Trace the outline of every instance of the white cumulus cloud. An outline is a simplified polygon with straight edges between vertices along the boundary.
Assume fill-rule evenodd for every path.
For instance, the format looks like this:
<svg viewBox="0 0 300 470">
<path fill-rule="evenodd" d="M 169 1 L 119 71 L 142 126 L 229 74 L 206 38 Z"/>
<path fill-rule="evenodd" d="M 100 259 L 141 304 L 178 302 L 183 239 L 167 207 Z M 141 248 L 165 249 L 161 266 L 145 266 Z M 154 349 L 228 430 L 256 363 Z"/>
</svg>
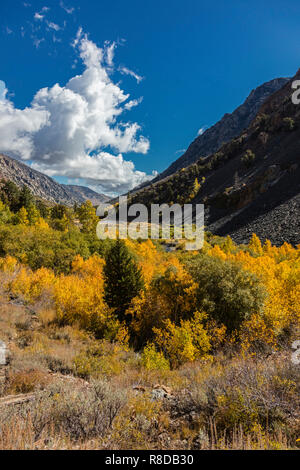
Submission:
<svg viewBox="0 0 300 470">
<path fill-rule="evenodd" d="M 138 123 L 121 120 L 121 114 L 142 102 L 141 98 L 129 100 L 129 96 L 110 78 L 113 62 L 115 43 L 105 43 L 104 48 L 98 48 L 80 29 L 73 44 L 84 65 L 83 73 L 71 78 L 64 87 L 57 83 L 49 88 L 42 88 L 36 93 L 30 106 L 24 109 L 18 109 L 5 97 L 6 87 L 0 85 L 0 151 L 23 160 L 29 160 L 34 168 L 51 176 L 64 176 L 72 180 L 79 178 L 86 184 L 112 194 L 126 191 L 143 182 L 152 178 L 155 174 L 149 175 L 135 169 L 133 162 L 124 159 L 123 154 L 130 152 L 146 154 L 149 148 L 149 140 L 140 134 L 141 128 Z"/>
<path fill-rule="evenodd" d="M 25 108 L 24 110 L 16 109 L 10 101 L 6 99 L 4 94 L 4 99 L 0 100 L 0 150 L 18 158 L 29 159 L 34 151 L 34 144 L 32 136 L 48 123 L 49 114 L 46 110 L 42 109 L 35 105 L 29 108 Z"/>
</svg>

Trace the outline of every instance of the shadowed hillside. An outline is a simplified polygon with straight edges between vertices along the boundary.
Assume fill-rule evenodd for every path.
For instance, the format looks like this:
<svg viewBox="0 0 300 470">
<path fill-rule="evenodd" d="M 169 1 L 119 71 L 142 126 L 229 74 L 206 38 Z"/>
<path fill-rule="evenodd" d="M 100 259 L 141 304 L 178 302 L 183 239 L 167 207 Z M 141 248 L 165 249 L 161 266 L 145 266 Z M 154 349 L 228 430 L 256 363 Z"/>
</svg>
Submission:
<svg viewBox="0 0 300 470">
<path fill-rule="evenodd" d="M 157 181 L 171 175 L 177 171 L 197 161 L 200 157 L 204 157 L 210 155 L 218 150 L 223 144 L 228 142 L 239 135 L 243 130 L 247 128 L 256 115 L 260 107 L 265 101 L 271 95 L 286 84 L 290 80 L 287 78 L 277 78 L 263 84 L 251 91 L 245 102 L 231 113 L 226 113 L 223 118 L 200 135 L 191 143 L 185 153 L 174 162 L 154 180 Z"/>
<path fill-rule="evenodd" d="M 261 107 L 249 126 L 240 135 L 224 145 L 216 152 L 206 158 L 201 158 L 191 165 L 160 181 L 140 190 L 131 196 L 133 202 L 144 202 L 145 204 L 169 202 L 182 204 L 192 202 L 205 204 L 207 228 L 217 234 L 225 235 L 230 234 L 237 242 L 247 242 L 254 231 L 264 240 L 268 237 L 275 245 L 285 241 L 296 244 L 300 241 L 299 215 L 299 192 L 300 170 L 299 165 L 300 143 L 300 106 L 294 105 L 291 100 L 292 91 L 291 86 L 292 81 L 300 77 L 299 70 L 296 76 L 275 93 L 271 95 Z"/>
</svg>

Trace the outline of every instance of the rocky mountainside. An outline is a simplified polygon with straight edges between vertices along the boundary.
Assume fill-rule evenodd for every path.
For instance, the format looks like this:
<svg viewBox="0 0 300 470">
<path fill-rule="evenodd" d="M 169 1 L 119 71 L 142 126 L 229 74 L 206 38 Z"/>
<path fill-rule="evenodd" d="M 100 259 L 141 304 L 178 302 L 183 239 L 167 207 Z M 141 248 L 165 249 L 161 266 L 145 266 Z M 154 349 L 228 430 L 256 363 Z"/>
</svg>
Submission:
<svg viewBox="0 0 300 470">
<path fill-rule="evenodd" d="M 62 185 L 73 198 L 77 200 L 77 202 L 83 202 L 87 200 L 91 201 L 94 206 L 101 204 L 99 203 L 104 203 L 108 202 L 111 198 L 103 194 L 98 193 L 89 188 L 84 186 L 72 185 L 64 185 L 65 184 Z"/>
<path fill-rule="evenodd" d="M 175 161 L 164 171 L 157 177 L 155 181 L 162 179 L 191 164 L 197 161 L 200 157 L 204 157 L 210 155 L 218 150 L 222 144 L 226 143 L 239 135 L 246 128 L 247 128 L 258 112 L 259 109 L 269 96 L 284 86 L 289 80 L 289 78 L 277 78 L 263 84 L 252 91 L 243 104 L 230 114 L 226 113 L 221 120 L 207 130 L 193 141 L 183 155 Z"/>
<path fill-rule="evenodd" d="M 88 199 L 89 199 L 96 205 L 101 202 L 106 202 L 110 199 L 105 195 L 99 194 L 87 188 L 80 186 L 64 185 L 60 184 L 48 176 L 33 169 L 21 162 L 5 155 L 0 154 L 0 179 L 3 179 L 13 181 L 17 186 L 21 187 L 24 185 L 28 186 L 29 188 L 35 196 L 53 203 L 61 203 L 67 205 L 72 205 L 76 202 L 81 203 Z"/>
<path fill-rule="evenodd" d="M 220 147 L 217 152 L 205 158 L 201 158 L 194 163 L 159 181 L 155 182 L 131 195 L 132 202 L 141 202 L 148 205 L 152 203 L 204 203 L 207 229 L 220 235 L 231 235 L 236 242 L 248 242 L 253 231 L 262 239 L 270 239 L 272 243 L 280 244 L 286 241 L 295 245 L 300 242 L 300 105 L 293 104 L 291 98 L 293 91 L 291 87 L 292 80 L 300 80 L 300 69 L 295 77 L 264 101 L 257 114 L 245 130 L 238 136 Z"/>
</svg>

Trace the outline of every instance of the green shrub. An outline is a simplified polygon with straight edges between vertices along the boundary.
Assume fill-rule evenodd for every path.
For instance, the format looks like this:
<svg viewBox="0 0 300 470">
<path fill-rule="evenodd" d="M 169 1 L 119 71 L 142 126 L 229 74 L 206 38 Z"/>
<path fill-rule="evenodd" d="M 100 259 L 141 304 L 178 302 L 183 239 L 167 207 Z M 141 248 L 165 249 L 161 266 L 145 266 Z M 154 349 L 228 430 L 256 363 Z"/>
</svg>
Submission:
<svg viewBox="0 0 300 470">
<path fill-rule="evenodd" d="M 197 307 L 199 311 L 204 311 L 217 321 L 224 324 L 229 332 L 239 328 L 242 322 L 251 316 L 251 314 L 261 312 L 265 297 L 265 292 L 264 288 L 256 276 L 233 263 L 215 258 L 205 255 L 200 255 L 195 258 L 187 262 L 187 266 L 194 279 L 198 284 L 197 293 Z"/>
<path fill-rule="evenodd" d="M 247 168 L 251 167 L 254 162 L 256 157 L 252 150 L 248 149 L 249 150 L 246 150 L 245 154 L 241 157 L 241 161 L 244 165 Z"/>
<path fill-rule="evenodd" d="M 83 234 L 76 230 L 66 232 L 62 232 L 51 229 L 36 227 L 38 226 L 6 225 L 0 226 L 0 256 L 10 255 L 16 257 L 20 262 L 24 262 L 34 270 L 42 267 L 51 268 L 56 272 L 64 272 L 66 273 L 70 271 L 72 262 L 75 256 L 79 254 L 85 259 L 90 256 L 90 252 L 88 242 Z"/>
<path fill-rule="evenodd" d="M 285 130 L 290 131 L 294 130 L 295 126 L 295 121 L 290 117 L 286 117 L 283 119 L 283 123 L 284 129 L 287 129 Z"/>
</svg>

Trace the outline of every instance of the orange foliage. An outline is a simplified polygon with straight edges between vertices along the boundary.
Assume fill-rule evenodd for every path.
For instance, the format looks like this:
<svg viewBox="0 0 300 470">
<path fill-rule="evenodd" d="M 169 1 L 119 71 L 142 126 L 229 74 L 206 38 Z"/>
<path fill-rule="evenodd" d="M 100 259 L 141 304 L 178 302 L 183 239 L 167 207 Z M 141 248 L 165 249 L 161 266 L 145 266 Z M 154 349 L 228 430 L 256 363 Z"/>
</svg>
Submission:
<svg viewBox="0 0 300 470">
<path fill-rule="evenodd" d="M 22 296 L 27 302 L 34 302 L 46 294 L 53 304 L 59 322 L 67 324 L 77 323 L 80 327 L 93 331 L 100 336 L 121 343 L 126 349 L 130 340 L 138 347 L 142 347 L 149 341 L 155 342 L 161 350 L 167 351 L 172 364 L 193 360 L 206 352 L 210 348 L 215 349 L 225 341 L 226 331 L 224 325 L 217 324 L 210 318 L 206 318 L 202 325 L 199 315 L 194 313 L 197 309 L 196 295 L 197 285 L 176 255 L 159 251 L 151 240 L 139 243 L 127 239 L 126 244 L 133 252 L 142 271 L 145 282 L 145 289 L 133 301 L 127 313 L 131 318 L 129 330 L 116 320 L 104 300 L 105 279 L 103 274 L 104 260 L 97 255 L 92 255 L 87 261 L 78 255 L 73 261 L 71 274 L 55 276 L 51 269 L 41 268 L 35 271 L 21 264 L 14 258 L 10 256 L 0 259 L 0 270 L 4 273 L 3 280 L 5 286 L 15 295 Z M 245 352 L 253 346 L 259 344 L 275 347 L 277 339 L 284 329 L 293 326 L 300 326 L 300 246 L 295 248 L 286 243 L 279 247 L 273 246 L 268 240 L 262 245 L 255 233 L 247 247 L 234 245 L 229 236 L 221 246 L 205 243 L 204 253 L 219 259 L 236 263 L 260 278 L 268 293 L 264 306 L 262 315 L 255 314 L 242 324 L 240 332 L 236 337 Z M 39 220 L 43 227 L 47 230 L 47 224 Z M 203 346 L 197 345 L 198 339 Z M 185 256 L 195 256 L 190 253 Z"/>
<path fill-rule="evenodd" d="M 300 324 L 300 246 L 293 248 L 290 244 L 286 243 L 279 247 L 273 246 L 268 239 L 262 247 L 259 237 L 253 234 L 247 251 L 239 251 L 236 253 L 226 253 L 216 246 L 208 251 L 209 255 L 232 261 L 240 264 L 245 269 L 255 274 L 261 279 L 267 290 L 268 296 L 264 308 L 264 316 L 267 323 L 271 325 L 276 335 L 284 328 L 290 324 Z"/>
<path fill-rule="evenodd" d="M 46 291 L 51 291 L 56 281 L 53 271 L 43 267 L 35 271 L 32 270 L 23 266 L 21 266 L 14 277 L 9 283 L 9 288 L 12 293 L 16 295 L 21 295 L 25 300 L 29 302 L 33 302 L 40 298 L 42 294 Z"/>
<path fill-rule="evenodd" d="M 95 255 L 84 261 L 82 257 L 78 255 L 73 262 L 72 267 L 72 274 L 68 275 L 61 275 L 55 286 L 54 297 L 58 318 L 63 323 L 71 324 L 78 322 L 82 328 L 89 328 L 92 323 L 96 322 L 99 328 L 103 327 L 105 323 L 110 316 L 110 312 L 104 301 L 104 285 L 103 270 L 104 262 L 99 256 Z"/>
</svg>

